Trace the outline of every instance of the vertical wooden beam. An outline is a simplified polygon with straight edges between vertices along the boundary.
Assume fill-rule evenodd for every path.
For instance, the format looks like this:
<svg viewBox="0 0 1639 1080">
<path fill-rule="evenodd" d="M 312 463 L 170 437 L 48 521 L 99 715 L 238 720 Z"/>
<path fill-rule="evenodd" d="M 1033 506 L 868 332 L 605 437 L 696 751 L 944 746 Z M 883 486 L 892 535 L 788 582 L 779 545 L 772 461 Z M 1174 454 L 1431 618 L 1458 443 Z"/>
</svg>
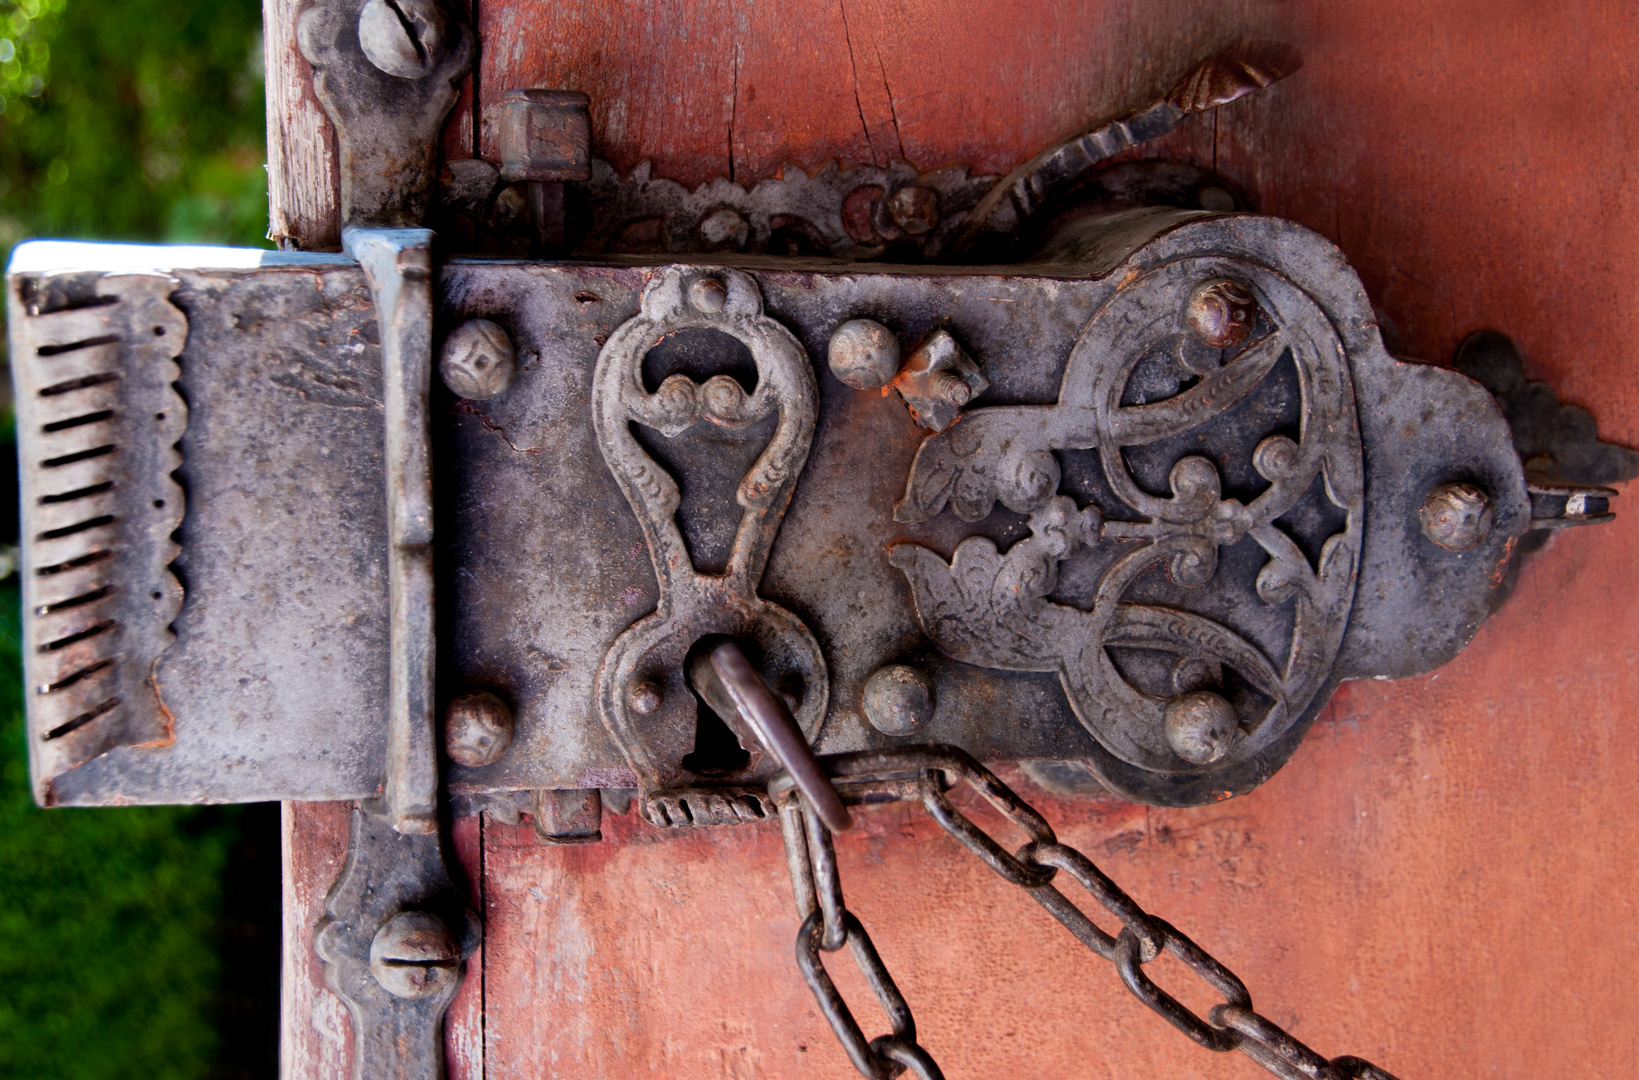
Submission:
<svg viewBox="0 0 1639 1080">
<path fill-rule="evenodd" d="M 304 0 L 264 0 L 264 35 L 270 225 L 268 235 L 279 247 L 306 250 L 338 250 L 340 245 L 339 186 L 335 133 L 313 92 L 311 69 L 297 47 L 295 27 Z"/>
</svg>

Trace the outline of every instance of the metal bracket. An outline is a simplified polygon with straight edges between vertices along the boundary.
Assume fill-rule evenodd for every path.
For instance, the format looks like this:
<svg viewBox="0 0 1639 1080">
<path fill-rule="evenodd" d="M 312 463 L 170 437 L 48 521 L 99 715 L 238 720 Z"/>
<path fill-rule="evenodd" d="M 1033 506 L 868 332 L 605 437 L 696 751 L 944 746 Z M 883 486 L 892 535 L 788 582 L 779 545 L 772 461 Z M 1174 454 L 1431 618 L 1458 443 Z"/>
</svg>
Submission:
<svg viewBox="0 0 1639 1080">
<path fill-rule="evenodd" d="M 338 134 L 341 224 L 396 228 L 417 227 L 425 223 L 437 170 L 438 142 L 442 126 L 475 53 L 475 38 L 469 26 L 442 0 L 313 0 L 298 21 L 298 45 L 314 71 L 314 89 Z"/>
</svg>

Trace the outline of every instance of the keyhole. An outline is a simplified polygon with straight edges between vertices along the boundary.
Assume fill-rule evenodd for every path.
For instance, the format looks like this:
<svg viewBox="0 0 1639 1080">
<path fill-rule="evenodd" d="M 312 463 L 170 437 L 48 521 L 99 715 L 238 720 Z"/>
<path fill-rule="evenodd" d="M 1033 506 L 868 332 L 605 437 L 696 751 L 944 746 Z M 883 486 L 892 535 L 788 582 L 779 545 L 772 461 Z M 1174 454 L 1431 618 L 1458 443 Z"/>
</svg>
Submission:
<svg viewBox="0 0 1639 1080">
<path fill-rule="evenodd" d="M 684 769 L 702 777 L 721 777 L 743 770 L 749 762 L 750 753 L 740 745 L 736 736 L 721 717 L 695 689 L 691 680 L 685 679 L 696 701 L 697 713 L 694 749 L 679 762 Z M 706 656 L 725 639 L 720 635 L 711 635 L 692 646 L 685 662 L 685 671 L 691 671 L 697 658 Z"/>
<path fill-rule="evenodd" d="M 697 775 L 707 777 L 721 777 L 744 769 L 749 761 L 749 752 L 742 748 L 727 725 L 705 701 L 695 694 L 697 706 L 696 738 L 693 750 L 680 761 L 683 768 Z"/>
</svg>

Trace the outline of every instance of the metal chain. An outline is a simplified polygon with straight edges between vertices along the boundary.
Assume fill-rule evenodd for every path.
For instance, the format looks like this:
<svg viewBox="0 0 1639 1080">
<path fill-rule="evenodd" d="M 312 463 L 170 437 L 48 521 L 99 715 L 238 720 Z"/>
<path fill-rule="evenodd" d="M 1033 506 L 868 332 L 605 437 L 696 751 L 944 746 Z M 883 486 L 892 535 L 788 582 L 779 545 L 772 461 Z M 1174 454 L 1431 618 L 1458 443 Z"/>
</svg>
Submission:
<svg viewBox="0 0 1639 1080">
<path fill-rule="evenodd" d="M 1025 890 L 1091 951 L 1114 964 L 1127 988 L 1142 1002 L 1200 1045 L 1219 1052 L 1240 1050 L 1282 1080 L 1396 1080 L 1390 1073 L 1356 1056 L 1326 1059 L 1254 1010 L 1250 994 L 1234 973 L 1169 923 L 1145 911 L 1083 854 L 1059 841 L 1045 818 L 964 751 L 948 746 L 920 746 L 887 751 L 833 755 L 817 759 L 846 805 L 920 801 L 940 825 L 1001 877 Z M 938 1064 L 916 1040 L 914 1017 L 862 925 L 844 903 L 831 834 L 785 773 L 769 785 L 778 808 L 801 926 L 795 947 L 798 965 L 821 1009 L 859 1072 L 871 1080 L 891 1080 L 906 1071 L 923 1080 L 943 1080 Z M 892 1033 L 868 1040 L 825 969 L 822 956 L 846 947 L 888 1017 Z M 1154 982 L 1143 968 L 1163 951 L 1174 955 L 1225 999 L 1203 1019 Z M 945 793 L 957 783 L 968 785 L 1029 837 L 1013 854 L 955 807 Z M 1118 935 L 1107 934 L 1053 884 L 1062 870 L 1122 924 Z"/>
</svg>

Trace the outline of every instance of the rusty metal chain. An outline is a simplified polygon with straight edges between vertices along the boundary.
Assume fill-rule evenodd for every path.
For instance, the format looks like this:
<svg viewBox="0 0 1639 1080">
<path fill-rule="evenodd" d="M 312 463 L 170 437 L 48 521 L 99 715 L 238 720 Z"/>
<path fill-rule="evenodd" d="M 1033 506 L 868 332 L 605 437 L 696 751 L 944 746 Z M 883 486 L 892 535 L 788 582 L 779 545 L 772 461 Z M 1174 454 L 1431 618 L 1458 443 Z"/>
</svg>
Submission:
<svg viewBox="0 0 1639 1080">
<path fill-rule="evenodd" d="M 1050 824 L 1015 792 L 965 752 L 950 746 L 920 746 L 886 751 L 833 755 L 817 759 L 846 805 L 920 801 L 940 825 L 1001 877 L 1023 889 L 1094 953 L 1115 965 L 1125 985 L 1138 999 L 1200 1045 L 1219 1052 L 1240 1050 L 1282 1080 L 1396 1080 L 1385 1070 L 1354 1056 L 1326 1059 L 1254 1010 L 1250 994 L 1235 974 L 1171 924 L 1145 911 L 1082 853 L 1058 841 Z M 797 962 L 821 1009 L 858 1071 L 871 1080 L 891 1080 L 907 1071 L 921 1080 L 943 1080 L 938 1064 L 917 1041 L 914 1016 L 860 922 L 844 903 L 830 832 L 785 773 L 770 784 L 770 794 L 779 807 L 787 857 L 801 924 L 796 943 Z M 822 956 L 846 947 L 891 1022 L 891 1033 L 868 1040 L 825 968 Z M 1176 957 L 1224 998 L 1203 1019 L 1154 982 L 1143 968 L 1164 950 Z M 1012 853 L 954 806 L 945 792 L 957 784 L 967 784 L 1028 837 L 1028 842 Z M 1062 870 L 1122 924 L 1114 937 L 1098 926 L 1053 883 Z"/>
</svg>

